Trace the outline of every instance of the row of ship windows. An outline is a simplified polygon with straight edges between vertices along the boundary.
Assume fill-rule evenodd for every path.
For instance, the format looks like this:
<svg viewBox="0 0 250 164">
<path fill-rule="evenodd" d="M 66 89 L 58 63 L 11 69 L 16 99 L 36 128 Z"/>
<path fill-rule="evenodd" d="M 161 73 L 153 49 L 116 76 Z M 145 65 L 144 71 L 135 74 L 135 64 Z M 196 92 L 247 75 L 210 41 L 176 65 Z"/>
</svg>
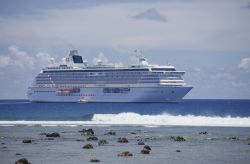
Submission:
<svg viewBox="0 0 250 164">
<path fill-rule="evenodd" d="M 67 74 L 80 75 L 78 74 L 85 75 L 101 75 L 106 74 L 104 75 L 111 74 L 124 74 L 122 75 L 127 74 L 147 74 L 152 72 L 144 71 L 136 72 L 132 71 L 120 72 L 116 71 L 118 72 L 115 71 L 111 72 L 62 72 L 58 71 L 60 72 L 51 72 L 47 73 L 49 72 L 45 72 L 42 74 L 52 74 L 50 75 L 55 74 Z"/>
<path fill-rule="evenodd" d="M 37 80 L 41 80 L 50 79 L 48 80 L 55 79 L 60 79 L 58 80 L 65 79 L 75 79 L 73 80 L 81 79 L 85 80 L 92 79 L 90 80 L 95 79 L 100 79 L 104 80 L 117 79 L 123 80 L 124 79 L 181 79 L 181 76 L 173 76 L 175 77 L 171 76 L 122 76 L 106 77 L 107 76 L 101 77 L 93 76 L 89 77 L 73 76 L 55 76 L 51 77 L 36 77 Z"/>
<path fill-rule="evenodd" d="M 129 93 L 130 92 L 130 88 L 103 88 L 103 93 Z"/>
<path fill-rule="evenodd" d="M 78 82 L 80 83 L 72 82 L 65 82 L 59 83 L 61 82 L 56 83 L 50 82 L 45 82 L 41 83 L 36 83 L 34 84 L 41 85 L 51 84 L 58 85 L 62 85 L 66 84 L 67 86 L 67 84 L 71 85 L 72 84 L 91 85 L 100 85 L 107 84 L 107 83 L 103 83 L 99 82 L 98 84 L 98 82 L 92 83 L 82 83 Z M 142 83 L 138 83 L 141 84 L 159 84 L 159 82 L 144 82 Z M 137 83 L 130 83 L 123 82 L 119 83 L 108 83 L 109 84 L 139 84 Z"/>
<path fill-rule="evenodd" d="M 148 77 L 153 77 L 157 78 L 160 76 L 154 75 L 147 75 L 137 76 L 139 75 L 135 76 L 136 75 L 130 76 L 118 75 L 114 75 L 98 76 L 89 76 L 77 75 L 79 76 L 75 75 L 53 75 L 43 76 L 39 75 L 35 78 L 111 78 L 118 77 L 129 78 L 133 78 L 137 77 L 135 78 L 141 77 L 139 78 Z M 166 77 L 168 76 L 163 76 Z"/>
<path fill-rule="evenodd" d="M 37 76 L 36 78 L 40 79 L 49 78 L 75 78 L 73 79 L 78 78 L 101 78 L 103 79 L 108 78 L 106 79 L 113 78 L 118 78 L 116 77 L 123 78 L 160 78 L 158 77 L 164 78 L 168 78 L 168 76 L 151 76 L 153 75 L 147 76 L 121 76 L 123 75 L 117 76 L 67 76 L 63 75 L 65 76 L 44 76 L 46 77 Z M 171 76 L 170 78 L 172 78 Z"/>
<path fill-rule="evenodd" d="M 130 92 L 130 88 L 103 88 L 103 93 L 129 93 Z M 82 94 L 84 95 L 80 94 L 78 94 L 76 95 L 83 96 L 96 96 L 93 94 Z M 60 95 L 73 95 L 70 93 L 57 93 Z"/>
<path fill-rule="evenodd" d="M 97 95 L 95 94 L 71 94 L 69 93 L 65 94 L 59 93 L 55 95 L 58 96 L 87 96 L 92 97 Z"/>
<path fill-rule="evenodd" d="M 159 83 L 159 81 L 153 82 L 155 81 L 150 81 L 136 82 L 138 81 L 133 82 L 129 81 L 131 82 L 122 81 L 124 82 L 112 82 L 106 83 L 96 81 L 98 82 L 83 82 L 85 83 L 81 82 L 77 82 L 73 81 L 75 82 L 70 81 L 68 82 L 63 81 L 61 82 L 36 82 L 36 84 L 136 84 L 140 83 L 142 84 L 146 83 L 144 84 L 148 83 L 146 84 L 151 83 Z"/>
<path fill-rule="evenodd" d="M 97 96 L 94 94 L 79 94 L 65 93 L 58 93 L 55 95 L 66 96 Z M 55 93 L 55 91 L 34 91 L 34 93 Z"/>
<path fill-rule="evenodd" d="M 70 76 L 68 75 L 76 76 L 87 76 L 85 77 L 94 76 L 111 76 L 118 75 L 122 76 L 127 75 L 125 76 L 133 75 L 131 76 L 142 75 L 150 75 L 157 76 L 159 74 L 178 74 L 175 72 L 128 72 L 120 73 L 122 72 L 106 73 L 62 73 L 58 72 L 60 73 L 42 73 L 38 75 L 41 76 Z"/>
<path fill-rule="evenodd" d="M 85 79 L 83 80 L 90 79 L 97 79 L 108 80 L 116 78 L 123 79 L 121 80 L 126 79 L 158 79 L 160 78 L 169 79 L 167 78 L 174 79 L 172 78 L 177 79 L 182 77 L 180 76 L 173 76 L 175 77 L 171 76 L 114 76 L 110 77 L 104 76 L 105 77 L 92 76 L 88 77 L 76 76 L 58 76 L 46 77 L 48 76 L 44 77 L 38 76 L 36 78 L 37 80 L 50 79 L 48 80 L 53 79 L 75 79 L 73 80 L 81 79 Z"/>
<path fill-rule="evenodd" d="M 34 93 L 54 93 L 56 91 L 34 91 Z"/>
<path fill-rule="evenodd" d="M 62 71 L 56 70 L 52 71 L 48 71 L 44 70 L 45 73 L 112 73 L 117 72 L 121 73 L 134 72 L 151 72 L 150 70 L 146 68 L 147 69 L 115 69 L 109 70 L 111 69 L 103 70 L 78 70 Z M 151 68 L 152 71 L 163 71 L 161 72 L 170 71 L 177 71 L 173 68 Z M 68 67 L 63 67 L 66 68 L 70 68 Z"/>
<path fill-rule="evenodd" d="M 69 73 L 65 72 L 59 73 L 61 72 L 53 73 L 48 73 L 44 72 L 46 73 L 41 73 L 38 75 L 46 75 L 44 76 L 51 75 L 49 76 L 58 75 L 68 75 L 85 76 L 105 76 L 122 75 L 127 75 L 125 76 L 134 75 L 132 76 L 141 75 L 155 75 L 172 74 L 182 74 L 179 72 L 128 72 L 122 73 L 118 72 L 108 73 Z"/>
<path fill-rule="evenodd" d="M 43 82 L 48 83 L 48 82 L 51 83 L 108 83 L 106 84 L 111 83 L 145 83 L 143 82 L 147 83 L 154 82 L 158 82 L 161 80 L 149 80 L 143 79 L 139 80 L 135 79 L 133 80 L 129 80 L 123 79 L 125 80 L 105 80 L 107 81 L 103 80 L 37 80 L 34 82 L 39 83 L 45 83 Z"/>
<path fill-rule="evenodd" d="M 96 73 L 103 72 L 139 72 L 137 71 L 141 72 L 145 72 L 150 70 L 148 68 L 138 69 L 115 69 L 113 68 L 109 69 L 105 69 L 101 68 L 101 69 L 97 69 L 95 68 L 99 68 L 101 67 L 92 67 L 92 69 L 78 70 L 54 70 L 48 71 L 44 70 L 44 72 L 49 73 L 55 73 L 59 72 L 62 73 L 60 72 L 67 73 L 89 73 L 98 72 Z"/>
<path fill-rule="evenodd" d="M 49 79 L 36 79 L 36 81 L 64 81 L 62 80 L 67 81 L 89 81 L 98 80 L 113 81 L 118 81 L 122 80 L 122 81 L 126 80 L 124 81 L 135 80 L 159 80 L 159 78 L 126 78 L 122 79 L 124 78 L 120 79 L 107 79 L 95 78 L 91 79 L 93 78 L 89 79 L 79 79 L 63 78 L 53 78 Z"/>
<path fill-rule="evenodd" d="M 135 81 L 144 80 L 161 80 L 158 78 L 136 78 L 130 79 L 132 78 L 116 79 L 97 79 L 99 78 L 91 79 L 77 79 L 63 78 L 59 79 L 53 78 L 51 79 L 36 79 L 36 81 L 98 81 L 96 80 L 101 81 L 125 81 L 123 80 L 128 81 L 133 81 L 137 80 Z M 162 79 L 165 80 L 173 80 L 171 79 Z"/>
<path fill-rule="evenodd" d="M 130 88 L 103 88 L 103 93 L 128 93 L 130 92 Z M 75 97 L 76 96 L 97 96 L 94 94 L 74 94 Z M 72 96 L 73 94 L 71 93 L 57 93 L 57 95 L 64 96 Z M 55 93 L 55 91 L 34 91 L 34 93 Z"/>
<path fill-rule="evenodd" d="M 36 79 L 36 81 L 107 81 L 105 82 L 110 81 L 136 81 L 134 80 L 139 81 L 146 81 L 150 80 L 155 81 L 159 81 L 159 78 L 149 78 L 135 79 L 136 78 L 132 79 L 127 78 L 123 79 L 96 79 L 98 78 L 94 79 L 72 79 L 66 78 L 58 79 L 55 78 L 51 79 Z"/>
</svg>

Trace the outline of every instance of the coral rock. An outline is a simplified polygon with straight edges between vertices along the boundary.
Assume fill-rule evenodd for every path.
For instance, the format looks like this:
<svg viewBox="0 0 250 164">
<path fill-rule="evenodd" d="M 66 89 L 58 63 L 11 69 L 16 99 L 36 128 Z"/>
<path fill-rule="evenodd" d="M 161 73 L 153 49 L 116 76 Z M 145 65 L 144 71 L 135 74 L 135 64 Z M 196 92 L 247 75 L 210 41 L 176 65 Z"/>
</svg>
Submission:
<svg viewBox="0 0 250 164">
<path fill-rule="evenodd" d="M 124 137 L 120 138 L 119 137 L 117 142 L 122 143 L 128 143 L 128 139 Z"/>
<path fill-rule="evenodd" d="M 128 151 L 124 151 L 124 152 L 118 154 L 119 157 L 126 157 L 133 156 L 133 154 Z"/>
</svg>

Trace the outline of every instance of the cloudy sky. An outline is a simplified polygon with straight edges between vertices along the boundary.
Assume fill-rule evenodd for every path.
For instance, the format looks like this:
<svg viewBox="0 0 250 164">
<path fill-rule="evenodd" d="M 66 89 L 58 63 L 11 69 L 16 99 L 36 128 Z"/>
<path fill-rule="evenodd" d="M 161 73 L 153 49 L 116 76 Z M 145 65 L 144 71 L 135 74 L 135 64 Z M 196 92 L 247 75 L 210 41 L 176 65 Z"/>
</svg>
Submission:
<svg viewBox="0 0 250 164">
<path fill-rule="evenodd" d="M 27 87 L 31 84 L 36 74 L 53 59 L 58 62 L 67 55 L 70 49 L 78 49 L 80 54 L 90 62 L 100 54 L 105 57 L 107 62 L 128 65 L 132 63 L 134 49 L 140 50 L 151 63 L 164 65 L 169 63 L 173 65 L 179 70 L 185 70 L 186 74 L 184 77 L 187 83 L 193 85 L 194 89 L 185 98 L 227 98 L 250 99 L 250 0 L 153 0 L 129 0 L 125 1 L 105 0 L 70 0 L 42 0 L 0 0 L 0 99 L 26 98 Z"/>
</svg>

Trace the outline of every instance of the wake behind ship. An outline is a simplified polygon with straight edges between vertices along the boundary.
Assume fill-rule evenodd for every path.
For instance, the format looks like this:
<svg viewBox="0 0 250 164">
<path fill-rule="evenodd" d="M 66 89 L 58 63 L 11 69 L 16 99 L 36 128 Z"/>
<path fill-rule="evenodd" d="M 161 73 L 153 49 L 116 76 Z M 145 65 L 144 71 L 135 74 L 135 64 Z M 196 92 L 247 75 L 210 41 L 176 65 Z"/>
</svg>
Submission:
<svg viewBox="0 0 250 164">
<path fill-rule="evenodd" d="M 28 96 L 30 101 L 43 102 L 179 102 L 192 88 L 192 86 L 187 85 L 181 77 L 186 73 L 183 71 L 176 71 L 175 66 L 161 66 L 149 64 L 143 56 L 138 57 L 139 61 L 139 64 L 126 67 L 111 65 L 106 65 L 101 62 L 103 61 L 98 61 L 97 65 L 88 66 L 88 62 L 82 59 L 77 50 L 71 50 L 64 64 L 45 67 L 36 77 L 33 85 L 28 88 Z"/>
</svg>

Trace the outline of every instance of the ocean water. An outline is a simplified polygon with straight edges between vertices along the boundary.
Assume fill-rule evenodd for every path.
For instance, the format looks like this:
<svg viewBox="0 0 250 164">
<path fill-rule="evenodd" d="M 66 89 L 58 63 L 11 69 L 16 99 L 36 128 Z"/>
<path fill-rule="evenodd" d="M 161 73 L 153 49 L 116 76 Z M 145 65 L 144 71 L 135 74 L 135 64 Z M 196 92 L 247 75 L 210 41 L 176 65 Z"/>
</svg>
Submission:
<svg viewBox="0 0 250 164">
<path fill-rule="evenodd" d="M 173 125 L 196 126 L 222 126 L 245 127 L 250 127 L 250 100 L 184 100 L 179 103 L 34 103 L 24 100 L 0 100 L 0 125 L 9 124 L 61 124 L 59 125 L 87 124 L 104 125 L 102 124 L 118 125 L 122 124 L 137 125 Z"/>
<path fill-rule="evenodd" d="M 15 163 L 15 161 L 21 158 L 27 158 L 30 163 L 43 164 L 51 164 L 58 163 L 71 164 L 90 163 L 90 159 L 94 157 L 99 159 L 103 163 L 137 164 L 152 163 L 160 164 L 164 163 L 179 164 L 177 163 L 198 164 L 202 163 L 215 164 L 247 164 L 250 160 L 250 100 L 184 100 L 179 103 L 34 103 L 24 100 L 0 100 L 0 164 Z M 88 136 L 85 136 L 78 132 L 83 128 L 92 128 L 99 140 L 106 139 L 109 143 L 104 146 L 98 146 L 98 141 L 87 141 Z M 39 135 L 44 132 L 58 132 L 61 137 L 50 140 L 44 136 Z M 146 155 L 139 152 L 143 149 L 143 145 L 138 145 L 138 139 L 151 147 L 150 154 Z M 133 157 L 119 157 L 116 155 L 124 151 L 128 151 L 132 153 Z M 177 142 L 172 140 L 170 136 L 184 136 L 185 142 Z M 117 143 L 118 137 L 126 137 L 129 143 Z M 81 148 L 86 144 L 92 144 L 94 148 L 89 150 Z M 23 143 L 23 139 L 32 139 L 32 144 Z M 110 131 L 116 132 L 115 136 L 104 135 Z M 208 132 L 204 135 L 199 132 Z M 175 151 L 180 149 L 180 153 Z"/>
</svg>

